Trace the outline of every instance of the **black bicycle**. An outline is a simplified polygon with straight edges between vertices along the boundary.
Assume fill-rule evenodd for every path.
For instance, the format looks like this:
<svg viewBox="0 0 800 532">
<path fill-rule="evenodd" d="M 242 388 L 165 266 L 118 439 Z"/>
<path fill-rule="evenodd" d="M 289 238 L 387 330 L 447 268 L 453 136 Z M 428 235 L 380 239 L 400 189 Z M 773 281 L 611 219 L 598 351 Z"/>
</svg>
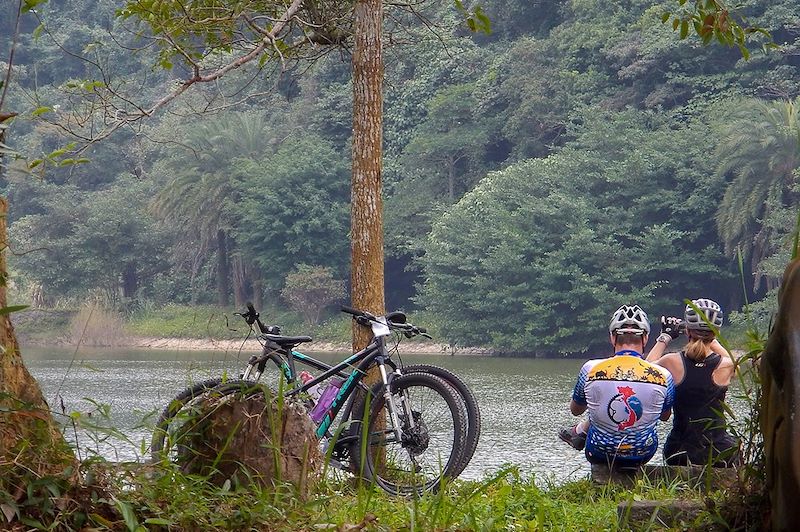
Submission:
<svg viewBox="0 0 800 532">
<path fill-rule="evenodd" d="M 241 315 L 250 326 L 257 325 L 262 352 L 251 357 L 240 379 L 229 381 L 213 379 L 198 383 L 177 395 L 163 411 L 155 427 L 151 447 L 154 460 L 173 460 L 180 455 L 182 439 L 200 403 L 211 395 L 230 395 L 253 389 L 270 361 L 280 369 L 287 384 L 286 396 L 305 394 L 315 386 L 334 382 L 340 386 L 318 420 L 316 434 L 329 454 L 332 464 L 348 469 L 393 494 L 404 495 L 437 489 L 444 478 L 454 478 L 463 470 L 474 452 L 474 444 L 470 441 L 468 409 L 452 382 L 462 382 L 449 371 L 425 365 L 397 368 L 385 339 L 395 333 L 408 337 L 426 335 L 425 330 L 408 323 L 403 313 L 394 312 L 382 317 L 348 307 L 342 307 L 342 311 L 352 315 L 356 322 L 372 329 L 373 339 L 367 347 L 333 366 L 296 351 L 298 345 L 312 340 L 310 336 L 283 336 L 279 327 L 264 325 L 252 305 L 248 305 L 248 310 Z M 302 383 L 296 368 L 298 362 L 323 373 Z M 363 379 L 374 369 L 379 375 L 379 382 L 369 387 Z M 479 420 L 472 423 L 472 433 L 476 434 L 480 426 Z M 448 382 L 433 372 L 457 379 Z M 470 392 L 474 413 L 478 405 Z"/>
</svg>

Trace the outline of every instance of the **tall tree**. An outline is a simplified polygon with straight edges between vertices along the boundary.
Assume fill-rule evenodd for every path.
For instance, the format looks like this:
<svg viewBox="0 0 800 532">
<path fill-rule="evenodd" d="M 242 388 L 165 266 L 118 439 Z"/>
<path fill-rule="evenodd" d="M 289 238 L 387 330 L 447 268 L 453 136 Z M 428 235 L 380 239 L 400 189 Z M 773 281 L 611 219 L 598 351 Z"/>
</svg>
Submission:
<svg viewBox="0 0 800 532">
<path fill-rule="evenodd" d="M 233 236 L 234 218 L 233 207 L 238 200 L 243 189 L 234 182 L 235 175 L 230 172 L 230 166 L 238 159 L 257 159 L 264 155 L 272 138 L 264 114 L 240 112 L 221 116 L 192 127 L 186 136 L 185 143 L 191 151 L 181 153 L 182 157 L 172 157 L 166 170 L 170 175 L 166 185 L 154 199 L 154 207 L 157 213 L 165 219 L 170 220 L 178 232 L 195 237 L 203 249 L 216 250 L 217 303 L 221 306 L 228 306 L 230 302 L 230 282 L 232 277 L 241 285 L 244 281 L 241 276 L 232 276 L 231 270 L 234 263 L 243 271 L 245 261 L 239 260 L 232 263 L 231 258 L 236 246 Z M 236 293 L 241 296 L 241 289 Z"/>
<path fill-rule="evenodd" d="M 0 463 L 4 464 L 3 473 L 0 477 L 0 490 L 12 495 L 14 504 L 26 495 L 34 496 L 36 489 L 30 483 L 44 476 L 60 475 L 69 480 L 76 480 L 75 456 L 67 445 L 54 419 L 37 382 L 30 374 L 24 364 L 11 320 L 11 310 L 7 304 L 8 271 L 6 261 L 6 252 L 8 248 L 7 227 L 8 204 L 5 197 L 0 197 L 0 310 L 0 371 Z M 20 1 L 17 5 L 14 20 L 14 28 L 6 70 L 0 82 L 0 178 L 4 177 L 6 157 L 13 152 L 6 145 L 7 121 L 15 116 L 16 112 L 9 112 L 5 109 L 6 97 L 23 12 L 31 9 Z M 6 464 L 16 466 L 7 469 Z"/>
<path fill-rule="evenodd" d="M 728 254 L 741 247 L 746 257 L 751 257 L 754 271 L 761 260 L 774 252 L 769 225 L 764 224 L 763 220 L 770 217 L 772 209 L 795 204 L 798 197 L 794 188 L 798 181 L 798 169 L 800 165 L 800 97 L 792 101 L 769 101 L 750 99 L 737 102 L 733 116 L 725 124 L 716 155 L 719 161 L 718 174 L 732 177 L 716 215 L 718 231 Z"/>
<path fill-rule="evenodd" d="M 473 93 L 475 88 L 473 84 L 460 84 L 446 87 L 438 92 L 429 102 L 427 117 L 418 128 L 405 150 L 406 168 L 422 168 L 425 174 L 437 176 L 439 182 L 426 187 L 428 193 L 433 192 L 446 199 L 447 203 L 453 203 L 474 184 L 465 179 L 470 174 L 474 176 L 479 173 L 475 167 L 481 168 L 487 146 L 493 133 L 491 119 L 476 117 L 474 113 L 479 104 Z"/>
<path fill-rule="evenodd" d="M 345 278 L 349 271 L 350 248 L 348 238 L 349 228 L 350 190 L 348 178 L 351 173 L 347 160 L 324 139 L 316 135 L 295 134 L 280 145 L 274 153 L 256 160 L 237 160 L 230 169 L 231 178 L 241 183 L 240 201 L 236 205 L 238 227 L 234 235 L 241 252 L 253 259 L 263 275 L 265 287 L 276 295 L 283 285 L 287 275 L 294 270 L 297 264 L 312 264 L 329 268 L 336 278 Z"/>
<path fill-rule="evenodd" d="M 382 195 L 383 90 L 382 22 L 383 18 L 383 0 L 357 0 L 355 6 L 354 36 L 355 40 L 352 59 L 353 73 L 353 144 L 351 198 L 351 300 L 354 307 L 383 315 L 385 309 L 384 292 L 383 206 Z M 370 338 L 368 332 L 353 322 L 353 348 L 358 349 L 366 346 Z"/>
</svg>

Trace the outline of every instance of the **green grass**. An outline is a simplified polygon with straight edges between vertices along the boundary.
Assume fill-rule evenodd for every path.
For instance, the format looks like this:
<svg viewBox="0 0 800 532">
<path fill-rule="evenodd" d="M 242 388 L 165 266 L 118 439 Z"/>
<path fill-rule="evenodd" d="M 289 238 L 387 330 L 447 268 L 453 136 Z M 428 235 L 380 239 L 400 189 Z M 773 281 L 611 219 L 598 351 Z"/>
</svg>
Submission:
<svg viewBox="0 0 800 532">
<path fill-rule="evenodd" d="M 597 485 L 588 480 L 541 486 L 512 467 L 500 471 L 479 482 L 457 481 L 437 493 L 413 499 L 392 497 L 371 486 L 358 485 L 348 476 L 323 480 L 305 501 L 288 485 L 273 490 L 256 487 L 212 486 L 199 477 L 184 476 L 168 469 L 115 468 L 115 474 L 98 474 L 92 495 L 85 500 L 83 506 L 71 505 L 70 510 L 46 516 L 32 514 L 27 516 L 44 524 L 58 520 L 66 531 L 89 525 L 102 529 L 129 530 L 272 530 L 279 531 L 310 530 L 348 530 L 347 525 L 364 525 L 366 530 L 397 530 L 420 531 L 447 530 L 545 530 L 590 531 L 624 530 L 617 520 L 617 506 L 620 502 L 651 499 L 685 499 L 715 502 L 717 508 L 725 508 L 726 493 L 697 491 L 681 483 L 661 484 L 638 483 L 630 489 L 612 485 Z M 693 529 L 703 529 L 722 518 L 713 512 L 701 514 L 698 521 L 681 525 Z"/>
<path fill-rule="evenodd" d="M 127 333 L 137 336 L 167 338 L 189 338 L 242 339 L 246 335 L 248 327 L 242 319 L 234 314 L 244 309 L 222 309 L 212 306 L 187 306 L 170 304 L 163 307 L 141 309 L 131 314 L 126 323 Z M 312 335 L 315 340 L 348 344 L 351 337 L 350 319 L 343 314 L 331 310 L 321 325 L 307 325 L 298 313 L 275 307 L 260 310 L 261 321 L 266 325 L 280 325 L 283 334 L 294 335 Z"/>
<path fill-rule="evenodd" d="M 157 309 L 149 309 L 135 312 L 131 315 L 126 324 L 126 330 L 131 334 L 142 336 L 186 338 L 206 338 L 210 337 L 221 339 L 243 337 L 242 330 L 246 331 L 247 327 L 241 319 L 233 315 L 234 310 L 230 309 L 225 310 L 210 306 L 193 306 L 167 305 Z M 235 331 L 230 329 L 240 329 Z"/>
</svg>

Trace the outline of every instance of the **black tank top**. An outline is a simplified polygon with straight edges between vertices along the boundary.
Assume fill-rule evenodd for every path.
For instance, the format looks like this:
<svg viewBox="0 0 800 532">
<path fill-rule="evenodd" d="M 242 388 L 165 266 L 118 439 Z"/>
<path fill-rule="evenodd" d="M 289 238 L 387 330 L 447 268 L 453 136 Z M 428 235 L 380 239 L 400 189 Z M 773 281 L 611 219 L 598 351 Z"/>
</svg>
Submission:
<svg viewBox="0 0 800 532">
<path fill-rule="evenodd" d="M 720 355 L 715 353 L 710 354 L 702 362 L 694 361 L 681 352 L 684 370 L 684 377 L 682 381 L 675 389 L 673 430 L 684 439 L 695 439 L 699 442 L 703 434 L 712 439 L 725 434 L 724 400 L 728 387 L 718 386 L 713 381 L 712 372 L 717 368 L 721 361 Z"/>
</svg>

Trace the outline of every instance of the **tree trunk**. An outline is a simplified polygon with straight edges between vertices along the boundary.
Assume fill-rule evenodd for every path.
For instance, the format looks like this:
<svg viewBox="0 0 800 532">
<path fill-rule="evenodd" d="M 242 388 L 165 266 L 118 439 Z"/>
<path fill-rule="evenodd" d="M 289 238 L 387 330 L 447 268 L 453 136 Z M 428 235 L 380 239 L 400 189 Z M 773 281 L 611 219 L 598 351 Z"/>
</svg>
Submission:
<svg viewBox="0 0 800 532">
<path fill-rule="evenodd" d="M 379 314 L 384 314 L 384 271 L 381 178 L 382 163 L 383 75 L 382 50 L 382 28 L 383 6 L 381 0 L 357 0 L 355 5 L 354 48 L 352 61 L 353 75 L 353 165 L 351 193 L 351 299 L 353 307 Z M 370 330 L 353 323 L 353 348 L 358 349 L 365 347 L 370 339 Z"/>
<path fill-rule="evenodd" d="M 249 281 L 248 276 L 248 272 L 243 259 L 239 253 L 233 256 L 232 265 L 232 272 L 234 299 L 234 304 L 236 308 L 243 308 L 249 299 L 248 294 L 248 287 Z"/>
<path fill-rule="evenodd" d="M 252 273 L 252 301 L 256 309 L 260 311 L 263 307 L 263 283 L 260 270 L 257 266 L 253 266 Z"/>
<path fill-rule="evenodd" d="M 41 476 L 62 475 L 68 480 L 74 480 L 77 469 L 74 454 L 65 441 L 54 419 L 38 384 L 27 370 L 22 359 L 9 314 L 1 314 L 0 319 L 0 345 L 4 349 L 0 354 L 0 465 L 0 492 L 6 491 L 19 501 L 25 497 L 27 485 Z M 6 288 L 7 274 L 5 258 L 7 201 L 0 197 L 0 284 L 0 308 L 7 306 Z"/>
<path fill-rule="evenodd" d="M 122 274 L 122 286 L 123 298 L 134 298 L 138 287 L 138 279 L 135 261 L 130 263 L 126 264 Z"/>
<path fill-rule="evenodd" d="M 762 386 L 760 425 L 764 440 L 766 486 L 769 496 L 771 516 L 770 524 L 773 530 L 792 530 L 800 520 L 800 506 L 796 503 L 800 495 L 800 419 L 796 414 L 797 406 L 800 401 L 800 258 L 789 263 L 785 271 L 779 299 L 779 308 L 773 329 L 770 333 L 759 367 Z"/>
<path fill-rule="evenodd" d="M 218 303 L 219 307 L 228 307 L 230 302 L 229 296 L 230 290 L 229 286 L 230 270 L 228 259 L 227 238 L 225 231 L 220 228 L 217 233 L 217 281 Z"/>
<path fill-rule="evenodd" d="M 455 191 L 456 169 L 456 161 L 453 160 L 453 158 L 449 158 L 448 163 L 448 195 L 449 203 L 454 205 L 455 201 Z"/>
</svg>

